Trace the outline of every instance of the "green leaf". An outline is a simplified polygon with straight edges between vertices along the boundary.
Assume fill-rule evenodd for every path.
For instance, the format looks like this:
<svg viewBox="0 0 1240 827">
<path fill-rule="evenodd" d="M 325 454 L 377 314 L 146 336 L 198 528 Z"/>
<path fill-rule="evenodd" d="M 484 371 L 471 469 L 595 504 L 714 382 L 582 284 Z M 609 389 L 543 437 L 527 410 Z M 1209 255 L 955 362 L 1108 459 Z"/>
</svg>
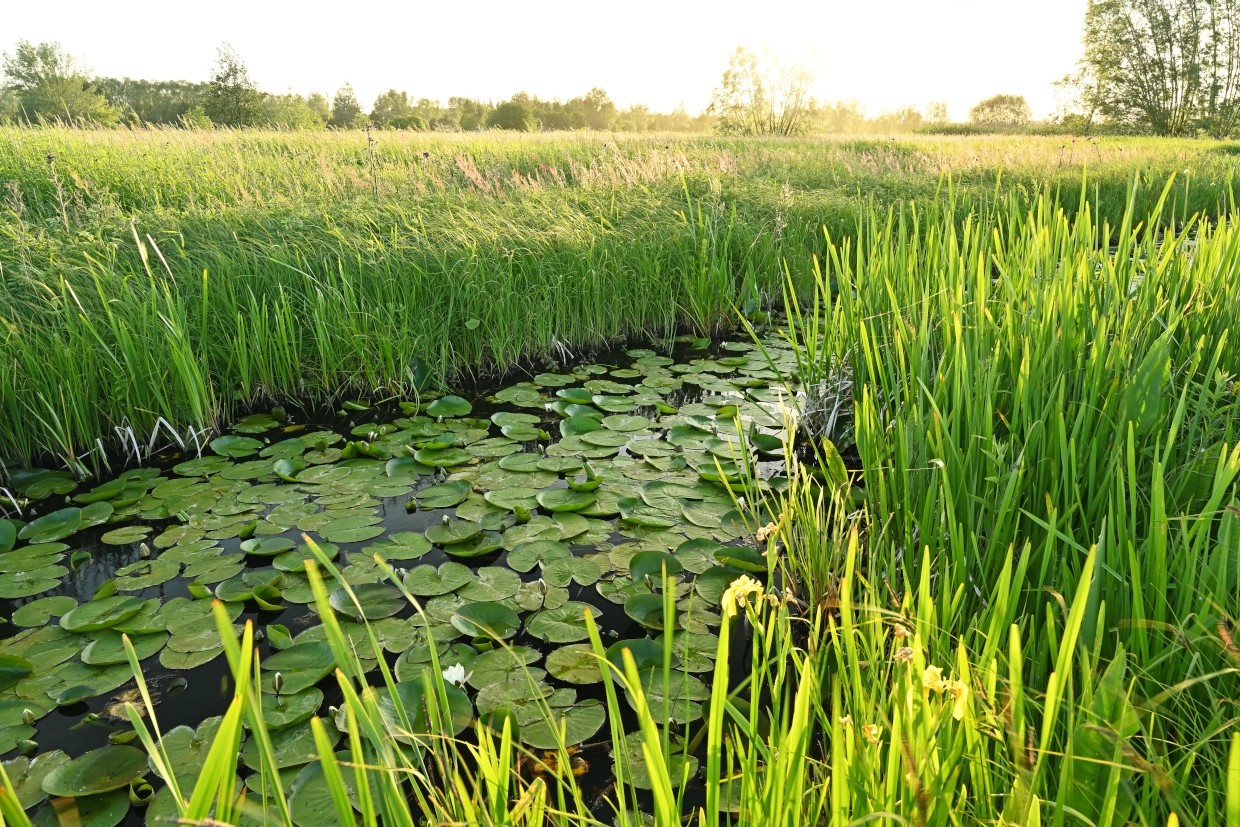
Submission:
<svg viewBox="0 0 1240 827">
<path fill-rule="evenodd" d="M 448 395 L 435 400 L 428 405 L 425 410 L 428 416 L 450 418 L 467 416 L 473 410 L 470 402 L 458 396 Z"/>
<path fill-rule="evenodd" d="M 602 675 L 598 658 L 589 643 L 579 643 L 562 647 L 551 652 L 547 658 L 547 670 L 554 678 L 575 684 L 590 684 L 602 682 Z"/>
<path fill-rule="evenodd" d="M 56 798 L 50 801 L 37 812 L 33 820 L 34 827 L 114 827 L 121 822 L 130 808 L 129 791 L 127 787 L 98 795 L 93 795 L 77 798 Z"/>
<path fill-rule="evenodd" d="M 13 655 L 5 654 L 0 654 L 0 690 L 7 689 L 33 674 L 33 664 L 27 659 Z"/>
<path fill-rule="evenodd" d="M 110 596 L 79 605 L 60 618 L 59 626 L 69 632 L 92 632 L 112 627 L 136 615 L 144 607 L 144 600 L 135 597 L 119 596 Z"/>
<path fill-rule="evenodd" d="M 464 565 L 453 562 L 445 562 L 437 568 L 432 565 L 421 565 L 409 571 L 403 579 L 404 586 L 411 594 L 421 597 L 431 597 L 450 593 L 469 583 L 472 577 L 470 569 Z"/>
<path fill-rule="evenodd" d="M 45 515 L 25 525 L 18 534 L 18 538 L 33 543 L 48 543 L 66 538 L 77 532 L 81 528 L 82 518 L 82 509 L 75 507 L 69 507 Z"/>
<path fill-rule="evenodd" d="M 141 777 L 148 771 L 146 754 L 139 749 L 129 746 L 111 745 L 90 751 L 52 770 L 43 781 L 43 788 L 49 795 L 79 797 L 99 794 L 127 787 L 133 779 Z"/>
<path fill-rule="evenodd" d="M 451 618 L 452 625 L 464 634 L 476 637 L 490 637 L 498 639 L 505 639 L 514 636 L 521 625 L 517 614 L 506 606 L 496 602 L 480 602 L 462 606 Z"/>
<path fill-rule="evenodd" d="M 228 435 L 212 440 L 210 447 L 219 455 L 235 459 L 255 455 L 262 449 L 263 443 L 251 437 Z"/>
<path fill-rule="evenodd" d="M 573 601 L 553 609 L 545 609 L 532 616 L 527 624 L 527 631 L 533 636 L 550 643 L 566 643 L 583 640 L 589 636 L 585 623 L 584 615 L 587 611 L 596 618 L 602 614 L 600 610 L 588 604 Z"/>
<path fill-rule="evenodd" d="M 540 506 L 552 512 L 573 512 L 582 510 L 594 504 L 597 496 L 592 492 L 576 491 L 566 488 L 544 490 L 538 494 L 537 501 Z"/>
</svg>

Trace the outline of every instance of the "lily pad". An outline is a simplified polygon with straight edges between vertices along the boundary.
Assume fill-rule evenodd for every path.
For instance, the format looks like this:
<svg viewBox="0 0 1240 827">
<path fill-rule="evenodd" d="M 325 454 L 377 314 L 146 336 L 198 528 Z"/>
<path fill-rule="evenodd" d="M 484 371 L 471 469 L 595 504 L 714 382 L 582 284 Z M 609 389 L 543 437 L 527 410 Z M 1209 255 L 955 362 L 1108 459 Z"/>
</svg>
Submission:
<svg viewBox="0 0 1240 827">
<path fill-rule="evenodd" d="M 32 821 L 34 827 L 114 827 L 122 821 L 130 808 L 130 798 L 128 789 L 118 789 L 107 793 L 76 798 L 55 797 L 36 813 Z"/>
<path fill-rule="evenodd" d="M 421 565 L 409 571 L 405 576 L 403 582 L 405 587 L 410 593 L 420 597 L 431 597 L 450 593 L 470 582 L 472 575 L 470 569 L 464 565 L 453 562 L 446 562 L 437 567 L 430 565 Z"/>
<path fill-rule="evenodd" d="M 322 642 L 302 642 L 268 657 L 263 664 L 263 692 L 274 694 L 272 682 L 275 673 L 281 673 L 283 681 L 281 693 L 296 694 L 311 687 L 330 674 L 335 667 L 335 659 L 329 646 Z"/>
<path fill-rule="evenodd" d="M 265 537 L 261 538 L 254 538 L 243 541 L 240 545 L 241 550 L 247 554 L 262 557 L 272 557 L 293 549 L 295 545 L 293 540 L 283 537 Z"/>
<path fill-rule="evenodd" d="M 546 668 L 553 677 L 574 684 L 594 684 L 602 681 L 599 659 L 595 654 L 591 645 L 586 643 L 579 643 L 566 646 L 555 650 L 548 655 Z"/>
<path fill-rule="evenodd" d="M 549 750 L 582 743 L 594 736 L 601 729 L 606 718 L 605 707 L 596 698 L 549 708 L 550 715 L 540 715 L 532 720 L 521 721 L 520 737 L 524 743 L 537 749 Z"/>
<path fill-rule="evenodd" d="M 596 618 L 601 615 L 601 611 L 594 607 L 580 602 L 570 602 L 553 609 L 545 609 L 532 616 L 527 624 L 527 630 L 531 635 L 550 643 L 568 643 L 586 639 L 588 635 L 583 614 L 588 611 Z"/>
<path fill-rule="evenodd" d="M 503 548 L 503 538 L 497 531 L 484 531 L 466 542 L 450 544 L 444 547 L 445 553 L 459 558 L 470 558 L 488 555 Z"/>
<path fill-rule="evenodd" d="M 596 498 L 594 492 L 576 491 L 567 488 L 548 489 L 537 495 L 538 505 L 552 512 L 573 512 L 580 511 L 594 504 Z"/>
<path fill-rule="evenodd" d="M 45 543 L 60 540 L 68 537 L 75 533 L 81 528 L 82 520 L 82 508 L 68 507 L 51 513 L 34 520 L 24 526 L 18 534 L 18 538 L 33 543 Z"/>
<path fill-rule="evenodd" d="M 133 779 L 143 776 L 148 770 L 146 753 L 131 746 L 111 745 L 89 751 L 79 757 L 57 767 L 47 775 L 43 782 L 43 788 L 49 795 L 76 797 L 95 795 L 126 787 Z"/>
<path fill-rule="evenodd" d="M 257 454 L 263 447 L 263 443 L 256 439 L 250 437 L 230 435 L 217 438 L 210 443 L 211 449 L 220 455 L 235 459 L 247 457 Z"/>
<path fill-rule="evenodd" d="M 432 401 L 425 409 L 427 415 L 434 417 L 441 417 L 450 418 L 467 416 L 472 410 L 472 403 L 458 396 L 448 395 Z"/>
<path fill-rule="evenodd" d="M 71 610 L 77 605 L 77 601 L 71 596 L 60 595 L 42 598 L 23 605 L 15 610 L 11 618 L 14 624 L 26 627 L 39 627 L 47 623 L 50 618 L 60 616 Z"/>
<path fill-rule="evenodd" d="M 452 624 L 464 634 L 476 637 L 490 637 L 498 639 L 505 639 L 514 636 L 521 625 L 517 614 L 505 605 L 495 602 L 481 602 L 468 604 L 458 609 L 451 619 Z"/>
<path fill-rule="evenodd" d="M 464 520 L 450 520 L 446 523 L 433 524 L 425 530 L 425 537 L 434 544 L 441 546 L 447 546 L 458 543 L 462 543 L 474 538 L 482 531 L 481 527 L 476 523 Z"/>
<path fill-rule="evenodd" d="M 144 607 L 144 601 L 140 598 L 115 595 L 79 605 L 61 617 L 59 623 L 60 627 L 71 632 L 92 632 L 112 627 L 128 619 L 139 612 Z"/>
<path fill-rule="evenodd" d="M 355 619 L 376 620 L 394 615 L 409 605 L 407 601 L 398 589 L 385 583 L 370 583 L 356 585 L 351 587 L 357 602 L 361 607 L 361 613 L 344 587 L 339 587 L 332 591 L 329 597 L 329 604 L 339 613 Z"/>
<path fill-rule="evenodd" d="M 47 792 L 42 788 L 43 781 L 54 769 L 70 760 L 68 755 L 59 749 L 36 756 L 32 759 L 23 756 L 4 762 L 4 770 L 12 785 L 12 789 L 21 808 L 28 810 L 47 798 Z"/>
<path fill-rule="evenodd" d="M 453 480 L 447 482 L 431 486 L 418 493 L 417 500 L 420 507 L 429 509 L 453 507 L 464 501 L 471 491 L 470 482 L 463 480 Z"/>
</svg>

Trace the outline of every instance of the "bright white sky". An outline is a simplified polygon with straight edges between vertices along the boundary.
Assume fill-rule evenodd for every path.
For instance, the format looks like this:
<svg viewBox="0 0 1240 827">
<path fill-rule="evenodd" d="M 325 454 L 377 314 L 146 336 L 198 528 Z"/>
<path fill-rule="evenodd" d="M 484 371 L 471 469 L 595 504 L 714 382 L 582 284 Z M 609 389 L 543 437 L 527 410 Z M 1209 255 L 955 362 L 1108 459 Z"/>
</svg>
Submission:
<svg viewBox="0 0 1240 827">
<path fill-rule="evenodd" d="M 798 60 L 816 72 L 819 100 L 859 99 L 871 114 L 909 104 L 922 108 L 931 100 L 947 101 L 953 119 L 964 120 L 971 105 L 995 93 L 1024 94 L 1038 118 L 1052 113 L 1056 100 L 1052 83 L 1072 69 L 1080 55 L 1085 0 L 641 0 L 459 0 L 444 2 L 373 0 L 330 4 L 307 0 L 211 0 L 194 4 L 157 0 L 63 0 L 54 4 L 0 0 L 0 50 L 10 50 L 17 40 L 57 41 L 96 75 L 206 80 L 220 42 L 232 43 L 263 90 L 332 93 L 344 82 L 352 82 L 364 107 L 390 86 L 444 102 L 451 94 L 500 101 L 518 91 L 565 100 L 601 85 L 621 107 L 642 102 L 666 112 L 682 102 L 692 114 L 704 109 L 733 49 L 740 44 Z"/>
</svg>

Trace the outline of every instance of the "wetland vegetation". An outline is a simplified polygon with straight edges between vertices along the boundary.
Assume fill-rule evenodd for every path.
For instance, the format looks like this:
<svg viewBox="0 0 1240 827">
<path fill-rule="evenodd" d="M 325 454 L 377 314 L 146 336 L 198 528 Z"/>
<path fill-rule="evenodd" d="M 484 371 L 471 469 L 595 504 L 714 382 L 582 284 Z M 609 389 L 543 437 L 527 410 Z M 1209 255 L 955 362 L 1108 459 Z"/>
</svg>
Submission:
<svg viewBox="0 0 1240 827">
<path fill-rule="evenodd" d="M 112 825 L 175 818 L 236 824 L 960 824 L 1240 824 L 1240 655 L 1233 625 L 1240 606 L 1240 368 L 1230 336 L 1240 310 L 1232 143 L 1159 139 L 915 138 L 896 140 L 387 136 L 372 152 L 355 135 L 1 130 L 0 317 L 4 322 L 0 449 L 8 470 L 0 531 L 0 749 L 4 749 L 0 815 L 7 823 Z"/>
</svg>

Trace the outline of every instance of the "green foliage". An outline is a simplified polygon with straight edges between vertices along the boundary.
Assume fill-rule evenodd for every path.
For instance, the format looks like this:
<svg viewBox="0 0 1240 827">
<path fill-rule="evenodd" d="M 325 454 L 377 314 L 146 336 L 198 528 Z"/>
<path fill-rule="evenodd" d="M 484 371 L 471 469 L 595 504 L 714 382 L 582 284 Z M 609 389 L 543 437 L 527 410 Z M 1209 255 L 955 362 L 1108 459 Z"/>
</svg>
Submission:
<svg viewBox="0 0 1240 827">
<path fill-rule="evenodd" d="M 242 59 L 227 43 L 218 48 L 216 63 L 211 72 L 203 105 L 204 113 L 216 125 L 230 127 L 244 127 L 261 124 L 263 112 L 263 97 L 252 80 Z"/>
<path fill-rule="evenodd" d="M 390 89 L 375 99 L 370 116 L 371 122 L 378 126 L 392 126 L 396 128 L 412 128 L 402 124 L 411 124 L 417 116 L 406 92 Z"/>
<path fill-rule="evenodd" d="M 1235 0 L 1091 0 L 1085 15 L 1085 54 L 1078 74 L 1067 82 L 1076 87 L 1085 116 L 1095 116 L 1111 124 L 1166 135 L 1193 134 L 1197 129 L 1217 136 L 1231 135 L 1240 119 L 1240 3 Z"/>
<path fill-rule="evenodd" d="M 528 103 L 523 100 L 514 99 L 500 104 L 486 117 L 486 126 L 493 128 L 508 130 L 530 132 L 537 130 L 538 124 L 534 116 L 533 110 Z"/>
<path fill-rule="evenodd" d="M 750 49 L 738 46 L 713 93 L 708 111 L 716 117 L 716 130 L 725 135 L 772 135 L 789 136 L 802 134 L 808 131 L 814 104 L 809 92 L 814 79 L 805 67 L 790 65 L 764 65 Z"/>
<path fill-rule="evenodd" d="M 180 81 L 154 81 L 126 78 L 100 78 L 95 81 L 95 86 L 122 115 L 124 122 L 136 124 L 180 125 L 194 109 L 201 109 L 206 99 L 209 84 Z"/>
<path fill-rule="evenodd" d="M 904 198 L 934 200 L 940 168 L 952 167 L 959 210 L 996 192 L 996 167 L 1012 163 L 998 184 L 1002 193 L 1050 180 L 1071 212 L 1086 163 L 1101 212 L 1115 225 L 1124 208 L 1129 166 L 1145 169 L 1136 202 L 1147 207 L 1158 198 L 1153 182 L 1188 167 L 1193 185 L 1175 187 L 1176 214 L 1218 210 L 1225 203 L 1231 158 L 1212 142 L 1108 141 L 1068 148 L 1058 139 L 741 141 L 631 137 L 607 143 L 586 137 L 385 135 L 375 149 L 373 177 L 358 172 L 366 144 L 355 135 L 254 133 L 241 138 L 226 133 L 144 132 L 119 135 L 51 129 L 0 137 L 0 180 L 16 183 L 18 196 L 0 216 L 0 319 L 4 319 L 0 353 L 14 372 L 0 390 L 0 450 L 9 466 L 48 453 L 103 467 L 94 440 L 130 424 L 145 442 L 161 416 L 178 430 L 217 423 L 261 397 L 332 399 L 363 389 L 402 393 L 426 378 L 504 370 L 531 356 L 598 344 L 635 329 L 663 332 L 685 324 L 708 330 L 735 323 L 730 307 L 781 295 L 784 263 L 804 290 L 827 225 L 834 239 L 853 231 L 859 214 L 855 196 L 832 182 L 854 181 L 880 206 Z M 421 193 L 415 204 L 400 196 L 412 185 Z M 45 158 L 54 152 L 59 193 Z M 128 217 L 139 216 L 136 239 Z"/>
<path fill-rule="evenodd" d="M 997 94 L 978 103 L 970 111 L 970 119 L 973 123 L 987 126 L 1010 127 L 1021 127 L 1026 125 L 1032 117 L 1030 106 L 1024 96 L 1007 94 Z"/>
<path fill-rule="evenodd" d="M 121 113 L 95 88 L 86 72 L 56 43 L 36 44 L 23 40 L 17 43 L 13 54 L 3 53 L 3 70 L 9 88 L 16 97 L 13 103 L 20 119 L 33 122 L 57 122 L 82 125 L 110 125 L 117 122 Z"/>
<path fill-rule="evenodd" d="M 363 119 L 361 125 L 364 125 L 364 113 L 351 84 L 346 83 L 336 93 L 333 97 L 329 125 L 336 128 L 357 128 L 359 116 Z"/>
<path fill-rule="evenodd" d="M 321 130 L 326 124 L 319 111 L 300 95 L 289 94 L 285 95 L 264 95 L 264 106 L 263 123 L 273 128 L 292 131 L 301 130 Z"/>
</svg>

